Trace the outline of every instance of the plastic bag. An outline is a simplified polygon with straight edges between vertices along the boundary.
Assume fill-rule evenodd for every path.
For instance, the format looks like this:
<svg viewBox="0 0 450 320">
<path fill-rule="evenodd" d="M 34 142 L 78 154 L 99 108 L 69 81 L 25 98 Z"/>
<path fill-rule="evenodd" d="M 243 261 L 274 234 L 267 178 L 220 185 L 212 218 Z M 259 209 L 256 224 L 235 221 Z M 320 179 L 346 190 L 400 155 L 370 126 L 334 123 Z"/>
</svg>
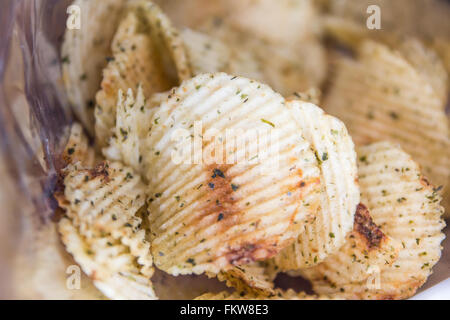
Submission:
<svg viewBox="0 0 450 320">
<path fill-rule="evenodd" d="M 2 178 L 0 189 L 0 202 L 2 206 L 0 217 L 0 233 L 1 237 L 0 254 L 0 297 L 12 298 L 16 295 L 17 282 L 24 286 L 24 292 L 33 285 L 28 273 L 34 267 L 42 266 L 39 255 L 43 246 L 39 240 L 44 237 L 42 233 L 49 225 L 55 206 L 51 194 L 56 182 L 56 174 L 61 165 L 59 155 L 67 137 L 66 127 L 72 121 L 67 105 L 61 79 L 59 50 L 65 28 L 67 1 L 62 0 L 3 0 L 0 12 L 0 155 L 0 170 Z M 30 291 L 30 298 L 39 297 Z"/>
</svg>

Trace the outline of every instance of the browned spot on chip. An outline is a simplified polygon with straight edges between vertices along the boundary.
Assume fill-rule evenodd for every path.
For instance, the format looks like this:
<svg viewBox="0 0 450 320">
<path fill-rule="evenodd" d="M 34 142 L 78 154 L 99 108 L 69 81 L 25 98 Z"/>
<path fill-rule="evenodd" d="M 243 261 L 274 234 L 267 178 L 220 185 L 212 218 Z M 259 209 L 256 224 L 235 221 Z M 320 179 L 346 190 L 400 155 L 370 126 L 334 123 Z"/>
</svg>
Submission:
<svg viewBox="0 0 450 320">
<path fill-rule="evenodd" d="M 95 178 L 99 177 L 106 182 L 110 181 L 109 180 L 109 173 L 108 171 L 109 165 L 107 162 L 103 162 L 99 164 L 94 168 L 89 170 L 88 171 L 90 178 Z"/>
<path fill-rule="evenodd" d="M 385 234 L 381 230 L 373 221 L 370 215 L 368 208 L 364 205 L 360 203 L 357 207 L 355 215 L 354 224 L 354 231 L 364 239 L 367 246 L 369 250 L 375 248 L 380 247 L 381 242 L 386 238 Z"/>
<path fill-rule="evenodd" d="M 237 206 L 237 199 L 236 192 L 232 189 L 237 187 L 232 184 L 232 177 L 228 176 L 228 171 L 231 165 L 214 165 L 208 166 L 206 171 L 209 178 L 207 181 L 205 188 L 208 190 L 206 199 L 206 203 L 203 209 L 203 213 L 200 217 L 200 219 L 207 216 L 213 216 L 216 222 L 220 225 L 222 229 L 227 229 L 235 224 L 239 223 L 240 210 Z"/>
<path fill-rule="evenodd" d="M 269 259 L 277 254 L 279 250 L 278 249 L 276 243 L 262 243 L 260 244 L 242 244 L 239 248 L 233 249 L 226 255 L 227 260 L 233 265 L 243 265 L 251 263 L 257 261 Z"/>
</svg>

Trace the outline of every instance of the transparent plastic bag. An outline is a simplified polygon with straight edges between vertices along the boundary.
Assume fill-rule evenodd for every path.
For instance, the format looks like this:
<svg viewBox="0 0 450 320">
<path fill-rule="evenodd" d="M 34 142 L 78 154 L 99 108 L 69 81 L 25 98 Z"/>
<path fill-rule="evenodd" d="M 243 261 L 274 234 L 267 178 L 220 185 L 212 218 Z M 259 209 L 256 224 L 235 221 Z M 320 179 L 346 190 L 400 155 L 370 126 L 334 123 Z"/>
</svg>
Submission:
<svg viewBox="0 0 450 320">
<path fill-rule="evenodd" d="M 51 195 L 57 179 L 57 173 L 62 163 L 58 158 L 67 137 L 67 126 L 72 120 L 66 101 L 61 79 L 59 50 L 65 28 L 67 1 L 55 0 L 3 0 L 0 12 L 0 158 L 0 170 L 2 178 L 0 189 L 1 210 L 0 219 L 0 261 L 0 296 L 7 298 L 19 297 L 26 298 L 57 298 L 58 293 L 50 295 L 41 294 L 43 282 L 35 280 L 35 274 L 41 274 L 43 269 L 51 272 L 52 265 L 60 252 L 42 252 L 52 247 L 59 251 L 57 239 L 51 220 L 55 207 L 55 203 Z M 47 246 L 46 241 L 53 243 Z M 53 288 L 50 282 L 48 289 Z"/>
</svg>

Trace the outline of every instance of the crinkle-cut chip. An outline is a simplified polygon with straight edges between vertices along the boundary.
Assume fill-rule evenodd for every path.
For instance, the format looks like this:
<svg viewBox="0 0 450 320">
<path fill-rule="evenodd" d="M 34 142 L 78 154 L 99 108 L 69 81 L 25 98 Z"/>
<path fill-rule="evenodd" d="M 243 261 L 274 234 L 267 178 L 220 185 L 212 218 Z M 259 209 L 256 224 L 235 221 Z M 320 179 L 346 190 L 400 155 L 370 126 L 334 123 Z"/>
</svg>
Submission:
<svg viewBox="0 0 450 320">
<path fill-rule="evenodd" d="M 97 142 L 100 147 L 105 147 L 111 137 L 116 117 L 116 106 L 118 90 L 127 91 L 130 87 L 134 90 L 141 84 L 145 96 L 149 97 L 154 93 L 165 91 L 178 84 L 183 80 L 192 77 L 185 51 L 183 42 L 176 30 L 168 19 L 157 6 L 148 1 L 135 1 L 130 3 L 126 17 L 122 20 L 114 37 L 112 48 L 112 57 L 108 58 L 109 62 L 103 73 L 103 79 L 100 91 L 96 94 L 97 104 L 95 111 L 95 126 Z"/>
<path fill-rule="evenodd" d="M 274 286 L 273 279 L 270 278 L 270 275 L 266 274 L 266 268 L 258 262 L 256 262 L 251 264 L 233 267 L 227 271 L 223 271 L 217 274 L 208 274 L 209 277 L 217 277 L 217 279 L 224 282 L 228 287 L 232 287 L 241 292 L 242 291 L 252 292 L 265 295 L 269 295 L 274 293 Z"/>
<path fill-rule="evenodd" d="M 441 230 L 446 226 L 441 216 L 444 210 L 440 205 L 441 197 L 438 192 L 438 188 L 434 188 L 421 174 L 418 164 L 412 160 L 410 156 L 398 147 L 390 143 L 378 143 L 358 149 L 359 163 L 359 178 L 362 195 L 362 201 L 368 205 L 375 221 L 387 235 L 402 243 L 402 249 L 395 263 L 381 273 L 381 282 L 382 288 L 376 292 L 376 297 L 405 298 L 412 296 L 415 292 L 426 280 L 441 255 L 441 242 L 445 237 Z"/>
<path fill-rule="evenodd" d="M 59 223 L 59 230 L 63 242 L 68 252 L 71 253 L 75 260 L 81 267 L 86 274 L 92 279 L 95 286 L 107 297 L 111 299 L 146 299 L 153 300 L 157 298 L 153 290 L 149 275 L 142 274 L 140 266 L 136 261 L 136 257 L 131 253 L 128 248 L 117 240 L 107 236 L 96 238 L 90 238 L 84 237 L 68 218 L 63 218 Z"/>
<path fill-rule="evenodd" d="M 146 145 L 146 138 L 152 126 L 151 120 L 153 115 L 163 100 L 168 98 L 169 92 L 153 94 L 150 99 L 146 100 L 141 85 L 137 90 L 136 98 L 131 88 L 125 93 L 119 89 L 118 96 L 114 133 L 110 139 L 109 146 L 103 149 L 103 153 L 108 160 L 115 161 L 120 161 L 126 165 L 131 167 L 140 174 L 145 174 L 145 169 L 143 162 L 143 155 L 147 152 Z"/>
<path fill-rule="evenodd" d="M 125 167 L 119 162 L 104 162 L 91 169 L 78 168 L 77 165 L 69 166 L 64 172 L 64 194 L 56 196 L 61 208 L 65 209 L 65 214 L 81 236 L 86 238 L 86 241 L 102 241 L 108 237 L 117 241 L 127 248 L 130 255 L 136 257 L 136 261 L 141 267 L 141 274 L 150 275 L 153 271 L 152 266 L 153 262 L 150 252 L 150 245 L 146 238 L 146 230 L 142 226 L 142 213 L 146 198 L 145 187 L 140 178 L 131 168 Z"/>
<path fill-rule="evenodd" d="M 423 178 L 419 170 L 419 166 L 403 150 L 389 142 L 382 142 L 363 147 L 358 150 L 359 162 L 359 178 L 362 202 L 370 208 L 372 218 L 386 236 L 400 244 L 398 255 L 393 264 L 380 266 L 378 275 L 374 273 L 375 286 L 379 279 L 379 287 L 373 286 L 367 286 L 359 287 L 344 285 L 342 280 L 349 274 L 346 265 L 352 265 L 352 260 L 339 252 L 333 259 L 339 259 L 339 263 L 323 262 L 337 270 L 338 266 L 344 271 L 334 279 L 337 285 L 316 276 L 317 282 L 313 281 L 314 290 L 318 293 L 341 292 L 343 287 L 346 295 L 353 299 L 403 299 L 414 295 L 416 291 L 426 280 L 441 254 L 441 242 L 444 238 L 442 231 L 445 225 L 442 218 L 443 208 L 439 205 L 440 197 L 436 189 Z M 318 270 L 322 265 L 312 268 Z"/>
<path fill-rule="evenodd" d="M 373 283 L 373 279 L 396 260 L 400 249 L 400 243 L 387 236 L 373 221 L 369 211 L 362 203 L 357 208 L 355 216 L 354 226 L 354 230 L 347 236 L 345 244 L 340 248 L 338 252 L 328 257 L 321 263 L 315 266 L 303 270 L 295 271 L 311 281 L 315 292 L 321 294 L 334 294 L 339 293 L 348 298 L 354 299 L 359 294 L 366 292 Z"/>
<path fill-rule="evenodd" d="M 378 43 L 368 41 L 363 43 L 357 61 L 346 58 L 340 59 L 330 90 L 324 100 L 325 110 L 344 121 L 356 145 L 361 145 L 382 140 L 386 140 L 398 143 L 421 165 L 424 174 L 437 186 L 444 185 L 444 190 L 450 190 L 450 140 L 448 120 L 444 110 L 445 103 L 435 92 L 432 86 L 423 75 L 419 72 L 398 52 Z"/>
<path fill-rule="evenodd" d="M 69 139 L 63 152 L 62 157 L 63 161 L 67 164 L 74 164 L 80 162 L 83 166 L 90 167 L 94 166 L 96 162 L 96 154 L 94 148 L 91 146 L 88 138 L 85 134 L 83 128 L 81 124 L 74 122 L 71 127 Z"/>
<path fill-rule="evenodd" d="M 262 67 L 259 63 L 255 54 L 251 51 L 241 46 L 231 45 L 222 40 L 204 33 L 199 32 L 188 29 L 184 29 L 181 33 L 181 37 L 183 38 L 190 62 L 194 75 L 198 75 L 204 73 L 225 72 L 230 74 L 242 76 L 258 80 L 264 79 L 262 71 Z"/>
<path fill-rule="evenodd" d="M 149 150 L 144 159 L 148 168 L 149 217 L 152 230 L 152 249 L 157 267 L 173 275 L 206 272 L 218 273 L 232 267 L 270 258 L 290 243 L 298 236 L 305 220 L 316 213 L 320 195 L 320 174 L 317 162 L 308 142 L 301 136 L 301 129 L 286 106 L 283 98 L 268 87 L 255 81 L 222 73 L 200 75 L 184 83 L 172 92 L 168 100 L 162 103 L 153 117 L 153 126 L 147 142 Z"/>
<path fill-rule="evenodd" d="M 251 34 L 252 37 L 257 37 L 274 43 L 283 44 L 290 44 L 299 43 L 313 36 L 317 33 L 319 25 L 319 21 L 317 13 L 311 0 L 280 0 L 276 1 L 268 0 L 228 0 L 224 2 L 229 15 L 224 18 L 231 24 Z"/>
<path fill-rule="evenodd" d="M 102 76 L 102 71 L 108 62 L 104 58 L 110 55 L 111 47 L 111 42 L 124 6 L 125 0 L 77 0 L 72 3 L 80 8 L 80 18 L 81 20 L 80 29 L 67 29 L 65 35 L 62 47 L 61 61 L 62 65 L 63 78 L 67 94 L 71 107 L 78 119 L 84 126 L 92 137 L 94 134 L 94 117 L 95 95 L 100 87 Z"/>
<path fill-rule="evenodd" d="M 298 293 L 291 289 L 284 291 L 280 289 L 276 289 L 274 292 L 269 295 L 265 295 L 254 293 L 249 293 L 245 291 L 236 291 L 231 293 L 227 291 L 223 291 L 218 293 L 206 293 L 194 299 L 196 300 L 336 300 L 343 299 L 338 296 L 333 297 L 324 295 L 323 296 L 313 295 L 308 294 L 304 292 L 298 292 Z"/>
<path fill-rule="evenodd" d="M 308 221 L 304 226 L 304 230 L 293 244 L 284 249 L 274 259 L 280 270 L 285 271 L 307 268 L 321 262 L 328 256 L 338 251 L 345 243 L 347 234 L 353 229 L 355 211 L 360 199 L 360 193 L 357 181 L 357 173 L 356 154 L 353 142 L 344 124 L 339 120 L 324 113 L 322 109 L 312 104 L 294 100 L 287 102 L 288 107 L 292 109 L 296 120 L 300 125 L 304 137 L 311 144 L 311 148 L 317 157 L 321 171 L 321 203 L 317 215 Z"/>
</svg>

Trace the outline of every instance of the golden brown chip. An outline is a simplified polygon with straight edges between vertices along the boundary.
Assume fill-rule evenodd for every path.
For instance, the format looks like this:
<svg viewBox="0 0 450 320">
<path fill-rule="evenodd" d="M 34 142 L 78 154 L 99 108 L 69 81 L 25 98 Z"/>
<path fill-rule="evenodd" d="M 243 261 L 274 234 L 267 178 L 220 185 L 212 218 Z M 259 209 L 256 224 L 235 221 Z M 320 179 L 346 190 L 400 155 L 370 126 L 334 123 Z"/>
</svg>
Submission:
<svg viewBox="0 0 450 320">
<path fill-rule="evenodd" d="M 133 294 L 131 288 L 143 292 L 141 297 L 154 298 L 150 280 L 153 270 L 149 244 L 145 229 L 142 225 L 142 210 L 145 203 L 145 187 L 138 176 L 130 169 L 116 162 L 105 162 L 92 169 L 80 168 L 76 165 L 72 165 L 65 169 L 64 188 L 64 195 L 56 195 L 61 208 L 65 209 L 65 217 L 59 223 L 59 230 L 67 250 L 80 265 L 85 273 L 93 279 L 95 285 L 106 295 L 111 298 L 120 299 Z M 119 293 L 124 282 L 133 281 L 129 285 L 131 291 Z M 110 292 L 115 292 L 120 295 L 114 295 Z"/>
<path fill-rule="evenodd" d="M 183 43 L 176 30 L 168 19 L 157 6 L 149 1 L 131 2 L 125 18 L 121 21 L 113 40 L 112 49 L 112 56 L 107 58 L 109 62 L 103 73 L 102 89 L 96 94 L 97 104 L 95 112 L 95 119 L 96 141 L 100 147 L 106 147 L 112 134 L 116 113 L 117 96 L 119 89 L 125 92 L 130 88 L 134 90 L 141 84 L 144 96 L 149 97 L 154 93 L 165 91 L 191 76 L 191 72 L 188 63 Z"/>
<path fill-rule="evenodd" d="M 353 299 L 370 288 L 373 284 L 373 280 L 376 280 L 382 270 L 393 263 L 396 259 L 399 251 L 400 244 L 391 238 L 387 236 L 381 230 L 373 221 L 369 211 L 365 205 L 361 204 L 357 207 L 354 224 L 354 230 L 347 236 L 345 245 L 340 248 L 338 252 L 325 259 L 325 261 L 311 268 L 298 271 L 296 272 L 312 281 L 314 291 L 321 294 L 335 294 L 339 293 L 348 298 Z"/>
</svg>

